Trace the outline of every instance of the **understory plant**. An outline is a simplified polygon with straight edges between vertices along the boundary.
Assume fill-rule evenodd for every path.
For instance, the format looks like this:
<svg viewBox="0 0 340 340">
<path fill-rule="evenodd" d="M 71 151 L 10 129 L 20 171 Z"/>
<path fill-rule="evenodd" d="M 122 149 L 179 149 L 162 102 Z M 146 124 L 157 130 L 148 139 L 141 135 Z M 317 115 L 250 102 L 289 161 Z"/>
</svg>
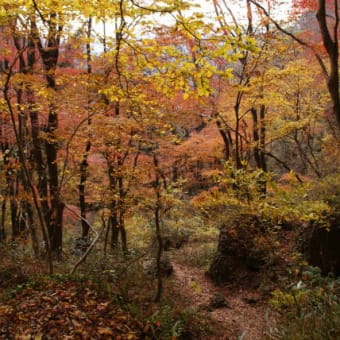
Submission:
<svg viewBox="0 0 340 340">
<path fill-rule="evenodd" d="M 340 335 L 340 278 L 336 279 L 332 277 L 322 277 L 318 268 L 312 267 L 307 267 L 298 278 L 297 277 L 285 287 L 274 291 L 272 294 L 271 304 L 278 313 L 280 322 L 276 326 L 269 329 L 269 337 L 273 339 L 291 339 L 308 340 L 312 339 L 316 340 L 339 339 Z"/>
</svg>

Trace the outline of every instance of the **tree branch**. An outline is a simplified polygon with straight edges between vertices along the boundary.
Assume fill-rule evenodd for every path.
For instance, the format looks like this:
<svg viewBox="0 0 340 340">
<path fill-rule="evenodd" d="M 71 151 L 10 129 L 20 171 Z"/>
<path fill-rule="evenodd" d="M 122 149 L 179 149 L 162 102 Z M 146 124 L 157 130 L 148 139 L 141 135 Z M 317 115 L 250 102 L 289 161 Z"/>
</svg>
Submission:
<svg viewBox="0 0 340 340">
<path fill-rule="evenodd" d="M 321 55 L 315 51 L 314 47 L 307 42 L 301 39 L 292 33 L 283 28 L 275 19 L 273 19 L 263 6 L 253 0 L 248 0 L 260 9 L 269 20 L 273 23 L 276 28 L 284 34 L 288 36 L 301 45 L 311 50 L 313 53 L 319 64 L 326 79 L 327 79 L 329 75 L 325 64 L 322 59 Z"/>
</svg>

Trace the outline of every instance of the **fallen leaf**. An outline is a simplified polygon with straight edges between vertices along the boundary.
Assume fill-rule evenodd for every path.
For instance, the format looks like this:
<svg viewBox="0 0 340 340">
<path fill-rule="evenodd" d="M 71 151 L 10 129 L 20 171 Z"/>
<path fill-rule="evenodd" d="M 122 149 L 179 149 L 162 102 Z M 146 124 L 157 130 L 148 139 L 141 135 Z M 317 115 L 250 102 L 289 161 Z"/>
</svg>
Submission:
<svg viewBox="0 0 340 340">
<path fill-rule="evenodd" d="M 43 296 L 40 298 L 44 301 L 52 303 L 55 301 L 53 299 L 47 296 Z"/>
<path fill-rule="evenodd" d="M 94 306 L 97 302 L 94 300 L 87 300 L 86 302 L 86 306 Z"/>
<path fill-rule="evenodd" d="M 71 314 L 79 319 L 84 319 L 86 318 L 86 314 L 79 310 L 74 310 L 76 311 L 72 312 L 73 313 Z"/>
<path fill-rule="evenodd" d="M 21 312 L 20 311 L 17 315 L 19 320 L 23 321 L 27 321 L 29 319 Z"/>
<path fill-rule="evenodd" d="M 97 330 L 99 334 L 104 335 L 113 335 L 113 333 L 111 329 L 110 328 L 98 327 Z"/>
<path fill-rule="evenodd" d="M 13 310 L 14 309 L 10 306 L 6 305 L 2 305 L 1 307 L 0 305 L 0 315 L 5 315 L 11 313 Z"/>
<path fill-rule="evenodd" d="M 71 320 L 71 321 L 74 326 L 78 328 L 82 327 L 81 326 L 81 324 L 77 321 L 74 319 Z"/>
<path fill-rule="evenodd" d="M 135 333 L 130 333 L 127 335 L 127 339 L 129 340 L 133 340 L 137 339 L 137 337 Z"/>
<path fill-rule="evenodd" d="M 101 312 L 105 311 L 109 304 L 109 302 L 105 302 L 107 303 L 101 303 L 97 305 L 97 310 Z"/>
<path fill-rule="evenodd" d="M 52 328 L 51 330 L 50 328 L 49 335 L 53 335 L 51 336 L 58 334 L 58 329 L 56 328 Z"/>
</svg>

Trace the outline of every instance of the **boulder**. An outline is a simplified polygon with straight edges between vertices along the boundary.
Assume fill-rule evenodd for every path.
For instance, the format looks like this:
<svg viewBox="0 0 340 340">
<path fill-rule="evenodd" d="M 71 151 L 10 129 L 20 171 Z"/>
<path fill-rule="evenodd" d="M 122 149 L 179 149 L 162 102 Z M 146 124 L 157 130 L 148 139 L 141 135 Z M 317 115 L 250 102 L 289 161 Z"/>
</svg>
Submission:
<svg viewBox="0 0 340 340">
<path fill-rule="evenodd" d="M 185 233 L 177 233 L 179 234 L 163 236 L 163 249 L 164 251 L 168 251 L 171 249 L 179 249 L 189 241 L 189 235 Z"/>
<path fill-rule="evenodd" d="M 78 238 L 75 240 L 75 244 L 74 249 L 72 253 L 73 255 L 77 255 L 78 256 L 83 254 L 88 248 L 91 244 L 92 240 L 88 237 L 86 238 Z"/>
<path fill-rule="evenodd" d="M 160 262 L 160 266 L 161 276 L 164 277 L 169 277 L 173 272 L 173 267 L 168 256 L 164 254 L 162 254 Z M 154 259 L 149 260 L 144 263 L 144 269 L 146 274 L 150 276 L 156 276 L 157 272 L 157 268 L 156 259 L 152 258 Z"/>
<path fill-rule="evenodd" d="M 263 241 L 262 226 L 257 216 L 249 214 L 239 214 L 233 218 L 226 224 L 221 227 L 218 243 L 217 253 L 210 266 L 208 274 L 216 284 L 222 284 L 232 281 L 235 276 L 240 272 L 249 271 L 259 271 L 265 265 L 267 256 L 269 251 Z"/>
<path fill-rule="evenodd" d="M 329 222 L 329 226 L 321 225 L 316 222 L 311 223 L 305 230 L 302 240 L 302 251 L 304 254 L 306 259 L 310 265 L 319 267 L 322 274 L 327 275 L 328 273 L 332 273 L 336 276 L 340 276 L 340 219 L 336 216 L 331 216 Z"/>
<path fill-rule="evenodd" d="M 222 295 L 217 293 L 213 295 L 209 301 L 209 305 L 208 305 L 210 310 L 213 310 L 221 308 L 229 308 L 229 304 L 225 297 Z"/>
</svg>

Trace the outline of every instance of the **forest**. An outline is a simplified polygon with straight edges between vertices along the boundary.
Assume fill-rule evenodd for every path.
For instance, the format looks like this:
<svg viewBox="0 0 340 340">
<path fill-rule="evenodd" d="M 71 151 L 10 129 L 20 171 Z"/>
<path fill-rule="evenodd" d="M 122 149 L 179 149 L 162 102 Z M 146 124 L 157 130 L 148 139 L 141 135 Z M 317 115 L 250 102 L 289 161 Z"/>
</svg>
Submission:
<svg viewBox="0 0 340 340">
<path fill-rule="evenodd" d="M 338 0 L 160 0 L 1 0 L 0 8 L 0 339 L 167 339 L 171 340 L 226 339 L 340 339 L 340 114 L 339 62 L 340 12 Z"/>
</svg>

